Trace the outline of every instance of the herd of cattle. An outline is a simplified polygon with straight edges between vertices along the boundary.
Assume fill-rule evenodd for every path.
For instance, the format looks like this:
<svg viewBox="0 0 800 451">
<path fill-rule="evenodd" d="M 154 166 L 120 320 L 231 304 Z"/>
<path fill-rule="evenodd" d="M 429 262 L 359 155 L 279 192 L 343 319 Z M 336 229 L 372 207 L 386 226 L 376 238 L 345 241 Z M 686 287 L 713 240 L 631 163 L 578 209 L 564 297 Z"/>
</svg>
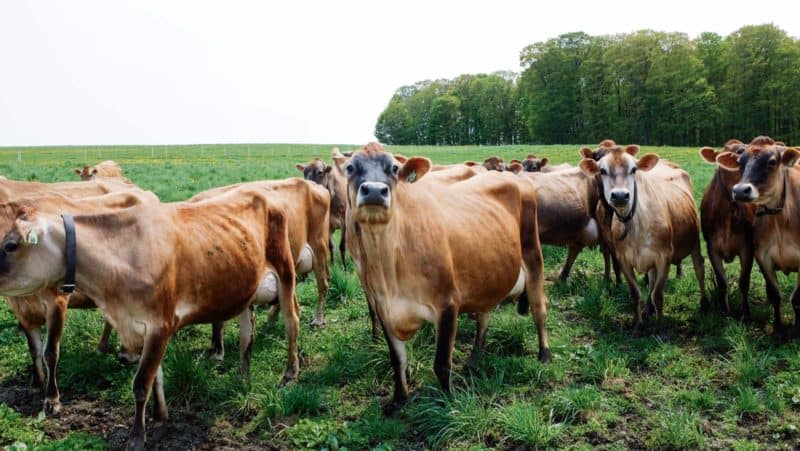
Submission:
<svg viewBox="0 0 800 451">
<path fill-rule="evenodd" d="M 483 349 L 491 310 L 506 298 L 517 298 L 519 313 L 531 312 L 538 332 L 539 360 L 549 361 L 542 243 L 569 248 L 559 279 L 566 279 L 579 252 L 586 246 L 599 246 L 604 256 L 606 278 L 625 276 L 634 305 L 634 330 L 641 332 L 651 314 L 661 319 L 665 283 L 671 265 L 690 255 L 699 286 L 701 308 L 708 309 L 699 224 L 689 173 L 652 153 L 637 159 L 639 147 L 605 140 L 596 149 L 582 148 L 580 166 L 554 165 L 533 156 L 506 164 L 496 156 L 479 163 L 435 165 L 427 158 L 392 155 L 375 142 L 346 155 L 334 149 L 332 165 L 318 158 L 298 167 L 304 178 L 242 183 L 199 193 L 187 201 L 166 203 L 122 177 L 122 170 L 114 161 L 76 170 L 82 182 L 41 183 L 0 180 L 0 288 L 26 337 L 34 364 L 33 383 L 43 388 L 45 412 L 60 411 L 56 372 L 66 308 L 99 308 L 107 322 L 98 349 L 107 352 L 111 328 L 118 333 L 125 358 L 139 362 L 134 382 L 135 416 L 129 444 L 137 450 L 145 445 L 145 403 L 155 393 L 154 425 L 159 428 L 168 418 L 161 363 L 169 338 L 184 325 L 212 322 L 212 356 L 221 359 L 223 321 L 239 316 L 241 372 L 247 375 L 254 337 L 254 304 L 269 305 L 271 318 L 281 313 L 289 342 L 284 383 L 298 378 L 299 305 L 295 293 L 296 277 L 313 271 L 319 294 L 313 325 L 324 326 L 324 306 L 333 254 L 332 231 L 341 228 L 340 255 L 351 254 L 366 295 L 374 337 L 385 336 L 394 372 L 394 394 L 386 412 L 400 408 L 408 399 L 405 343 L 426 321 L 436 324 L 435 373 L 444 391 L 449 390 L 457 316 L 466 312 L 478 324 L 472 358 Z M 800 150 L 760 136 L 747 145 L 732 139 L 719 152 L 707 147 L 700 150 L 703 159 L 718 166 L 701 202 L 702 231 L 715 275 L 719 305 L 730 313 L 723 260 L 741 259 L 742 316 L 749 319 L 749 280 L 754 256 L 766 280 L 768 298 L 774 307 L 776 331 L 782 327 L 776 271 L 795 272 L 800 268 L 800 168 L 795 166 Z M 647 275 L 648 295 L 643 307 L 636 272 Z M 800 307 L 800 289 L 791 296 L 796 318 Z M 41 326 L 46 324 L 47 340 L 42 345 Z"/>
</svg>

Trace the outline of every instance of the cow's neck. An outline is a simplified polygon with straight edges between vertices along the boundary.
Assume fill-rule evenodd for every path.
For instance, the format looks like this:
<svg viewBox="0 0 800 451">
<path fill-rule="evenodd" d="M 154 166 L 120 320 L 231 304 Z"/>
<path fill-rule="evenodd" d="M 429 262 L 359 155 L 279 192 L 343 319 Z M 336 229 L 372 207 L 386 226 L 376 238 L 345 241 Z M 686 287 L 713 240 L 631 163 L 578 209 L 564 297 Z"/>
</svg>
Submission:
<svg viewBox="0 0 800 451">
<path fill-rule="evenodd" d="M 397 278 L 397 244 L 402 239 L 399 235 L 400 227 L 399 212 L 395 211 L 390 221 L 385 224 L 376 224 L 358 223 L 360 237 L 359 241 L 364 263 L 364 270 L 370 283 L 370 289 L 374 295 L 384 298 L 391 298 L 396 294 Z"/>
</svg>

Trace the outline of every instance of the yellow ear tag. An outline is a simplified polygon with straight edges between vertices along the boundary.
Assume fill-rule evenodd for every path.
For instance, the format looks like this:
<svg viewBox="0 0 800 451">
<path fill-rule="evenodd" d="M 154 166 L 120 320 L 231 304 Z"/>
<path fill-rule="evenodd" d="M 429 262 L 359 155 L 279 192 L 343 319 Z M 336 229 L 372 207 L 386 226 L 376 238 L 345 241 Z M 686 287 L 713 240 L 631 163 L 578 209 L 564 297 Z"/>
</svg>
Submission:
<svg viewBox="0 0 800 451">
<path fill-rule="evenodd" d="M 35 231 L 30 231 L 26 239 L 26 243 L 29 245 L 34 245 L 38 244 L 38 236 Z"/>
<path fill-rule="evenodd" d="M 417 172 L 413 171 L 407 176 L 407 182 L 409 183 L 413 183 L 416 179 L 416 173 Z"/>
</svg>

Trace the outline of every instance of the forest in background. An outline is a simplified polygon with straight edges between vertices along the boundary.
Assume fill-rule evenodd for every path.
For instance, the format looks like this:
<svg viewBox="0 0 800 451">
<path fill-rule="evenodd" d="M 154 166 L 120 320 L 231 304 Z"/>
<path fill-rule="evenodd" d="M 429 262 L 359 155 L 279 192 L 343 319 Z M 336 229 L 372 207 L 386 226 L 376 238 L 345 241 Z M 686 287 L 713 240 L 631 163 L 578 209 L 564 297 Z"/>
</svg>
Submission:
<svg viewBox="0 0 800 451">
<path fill-rule="evenodd" d="M 627 143 L 686 146 L 717 145 L 732 137 L 744 140 L 763 134 L 791 143 L 800 142 L 800 41 L 773 24 L 743 26 L 726 37 L 708 31 L 691 40 L 686 34 L 645 30 L 624 34 L 592 36 L 582 32 L 569 33 L 525 47 L 520 54 L 521 73 L 464 74 L 452 79 L 427 80 L 398 88 L 377 121 L 374 135 L 386 144 L 452 145 L 555 144 L 593 143 L 608 137 Z"/>
</svg>

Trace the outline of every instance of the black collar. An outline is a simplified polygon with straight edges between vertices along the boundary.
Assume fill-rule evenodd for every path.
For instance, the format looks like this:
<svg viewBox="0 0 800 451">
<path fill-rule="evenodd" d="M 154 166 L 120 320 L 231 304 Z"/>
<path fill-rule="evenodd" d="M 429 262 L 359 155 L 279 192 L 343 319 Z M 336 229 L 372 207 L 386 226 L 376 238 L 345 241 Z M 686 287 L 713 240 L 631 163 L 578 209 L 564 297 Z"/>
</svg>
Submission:
<svg viewBox="0 0 800 451">
<path fill-rule="evenodd" d="M 622 240 L 627 236 L 629 231 L 627 224 L 633 217 L 636 211 L 638 203 L 638 184 L 634 178 L 634 185 L 633 204 L 628 214 L 624 216 L 619 215 L 616 210 L 605 200 L 604 190 L 602 180 L 600 175 L 596 175 L 596 179 L 599 193 L 600 201 L 607 213 L 610 213 L 617 217 L 625 226 L 625 230 L 617 240 Z"/>
<path fill-rule="evenodd" d="M 66 245 L 66 273 L 64 283 L 61 288 L 61 293 L 72 293 L 75 288 L 75 278 L 77 261 L 76 250 L 76 242 L 75 229 L 73 217 L 71 214 L 62 214 L 61 216 L 64 224 Z"/>
<path fill-rule="evenodd" d="M 787 182 L 788 174 L 786 169 L 784 169 L 783 174 L 783 186 L 779 204 L 779 206 L 774 208 L 767 207 L 766 205 L 760 205 L 756 212 L 756 216 L 774 215 L 782 212 L 785 206 L 787 189 Z"/>
</svg>

